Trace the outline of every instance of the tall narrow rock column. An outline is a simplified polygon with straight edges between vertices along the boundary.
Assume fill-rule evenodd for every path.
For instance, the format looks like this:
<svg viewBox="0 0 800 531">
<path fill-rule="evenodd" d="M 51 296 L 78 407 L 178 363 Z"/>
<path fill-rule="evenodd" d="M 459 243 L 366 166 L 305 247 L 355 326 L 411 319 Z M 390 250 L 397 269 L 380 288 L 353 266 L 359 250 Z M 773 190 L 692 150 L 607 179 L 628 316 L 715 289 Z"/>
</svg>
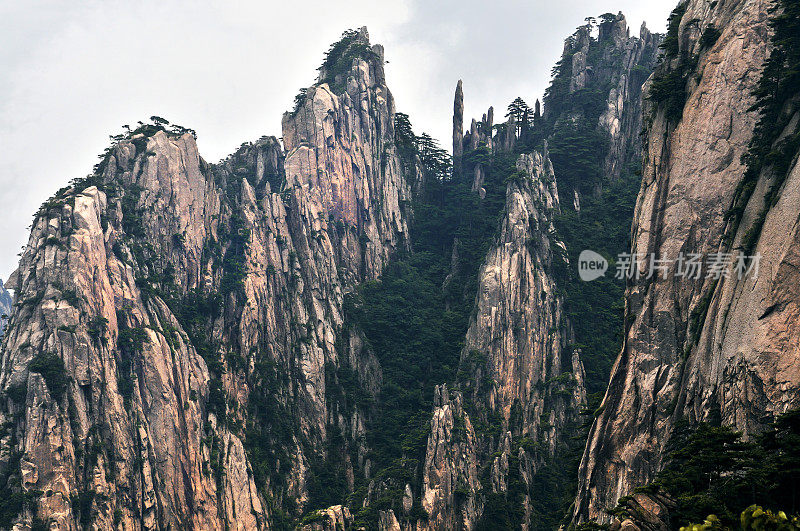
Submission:
<svg viewBox="0 0 800 531">
<path fill-rule="evenodd" d="M 457 84 L 454 101 L 453 128 L 453 170 L 454 174 L 459 174 L 461 169 L 461 165 L 463 153 L 463 140 L 464 136 L 463 127 L 463 116 L 464 112 L 463 95 L 462 80 L 459 80 Z"/>
</svg>

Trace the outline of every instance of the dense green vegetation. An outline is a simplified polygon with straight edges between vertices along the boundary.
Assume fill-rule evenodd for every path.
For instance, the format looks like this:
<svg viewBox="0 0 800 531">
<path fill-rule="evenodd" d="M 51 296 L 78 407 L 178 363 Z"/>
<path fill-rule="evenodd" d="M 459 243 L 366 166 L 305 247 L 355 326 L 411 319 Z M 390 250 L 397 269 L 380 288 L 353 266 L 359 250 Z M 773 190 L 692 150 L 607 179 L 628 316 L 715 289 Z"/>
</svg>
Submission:
<svg viewBox="0 0 800 531">
<path fill-rule="evenodd" d="M 687 8 L 687 2 L 683 1 L 671 13 L 668 19 L 668 29 L 660 47 L 663 51 L 659 64 L 652 79 L 650 89 L 647 97 L 663 110 L 669 123 L 677 123 L 682 116 L 687 97 L 686 86 L 698 59 L 685 51 L 681 52 L 679 48 L 679 27 Z M 718 36 L 714 27 L 710 28 L 703 37 L 704 45 L 712 44 Z"/>
<path fill-rule="evenodd" d="M 396 126 L 396 143 L 410 166 L 413 159 L 407 156 L 419 153 L 426 175 L 426 188 L 413 204 L 414 218 L 412 229 L 413 252 L 398 255 L 378 281 L 366 283 L 344 301 L 347 321 L 362 331 L 380 361 L 383 373 L 383 385 L 370 417 L 367 441 L 378 478 L 384 478 L 390 484 L 409 482 L 415 488 L 421 481 L 416 475 L 425 450 L 434 385 L 454 381 L 477 286 L 477 273 L 497 228 L 497 218 L 505 202 L 506 178 L 515 172 L 513 154 L 487 158 L 486 197 L 482 202 L 471 189 L 471 180 L 453 176 L 448 155 L 427 135 L 414 136 L 407 116 L 399 114 Z M 386 494 L 378 504 L 359 515 L 363 524 L 371 521 L 375 508 L 387 508 L 400 500 L 399 492 Z M 468 152 L 465 158 L 478 156 Z M 454 247 L 457 260 L 453 263 Z"/>
<path fill-rule="evenodd" d="M 676 500 L 678 506 L 669 514 L 673 527 L 706 520 L 709 515 L 714 515 L 721 525 L 734 529 L 740 522 L 740 513 L 750 506 L 757 505 L 772 510 L 776 516 L 781 511 L 794 515 L 800 513 L 800 410 L 793 410 L 779 417 L 761 434 L 749 441 L 743 440 L 741 434 L 713 420 L 690 428 L 687 423 L 679 423 L 667 447 L 668 461 L 653 483 L 638 489 L 643 492 L 665 491 Z M 625 510 L 618 507 L 613 513 L 625 517 Z M 748 518 L 759 518 L 751 509 Z"/>
<path fill-rule="evenodd" d="M 19 467 L 22 454 L 12 449 L 8 458 L 6 465 L 0 475 L 0 520 L 0 528 L 7 529 L 11 529 L 13 520 L 19 515 L 26 506 L 35 506 L 36 499 L 43 493 L 40 491 L 25 491 L 21 489 L 21 478 L 19 474 Z M 12 441 L 16 442 L 16 437 L 12 437 Z"/>
<path fill-rule="evenodd" d="M 471 180 L 449 170 L 446 158 L 429 136 L 414 136 L 408 117 L 398 113 L 395 127 L 397 147 L 405 161 L 420 153 L 429 175 L 423 195 L 413 203 L 412 252 L 397 256 L 378 281 L 367 283 L 346 299 L 346 320 L 360 329 L 381 362 L 385 382 L 371 410 L 367 441 L 377 473 L 375 479 L 390 485 L 384 496 L 358 516 L 363 525 L 375 520 L 377 509 L 394 508 L 399 515 L 400 488 L 408 481 L 416 491 L 421 479 L 415 476 L 424 453 L 433 385 L 470 378 L 469 371 L 455 374 L 477 287 L 477 271 L 497 230 L 508 180 L 515 177 L 514 163 L 519 153 L 541 148 L 547 138 L 565 213 L 557 220 L 558 235 L 566 242 L 572 264 L 582 249 L 594 249 L 609 258 L 628 250 L 630 225 L 641 174 L 638 162 L 623 169 L 621 178 L 612 182 L 604 175 L 603 163 L 609 142 L 597 126 L 611 81 L 607 80 L 569 94 L 570 59 L 566 57 L 554 70 L 554 78 L 546 97 L 555 110 L 546 121 L 518 97 L 509 107 L 507 115 L 516 118 L 518 142 L 514 153 L 492 155 L 484 145 L 463 154 L 464 168 L 480 163 L 486 172 L 484 201 L 471 191 Z M 597 395 L 604 389 L 610 368 L 621 347 L 624 282 L 610 275 L 592 283 L 577 282 L 575 273 L 562 265 L 557 271 L 587 372 L 589 390 Z M 594 405 L 589 405 L 583 426 L 574 426 L 574 435 L 557 452 L 556 458 L 542 465 L 529 488 L 521 479 L 516 461 L 510 468 L 508 493 L 487 495 L 482 528 L 515 529 L 522 522 L 521 501 L 526 493 L 531 495 L 534 519 L 541 530 L 557 527 L 574 495 L 575 474 Z M 491 438 L 499 425 L 478 420 L 482 415 L 466 404 L 477 430 Z M 607 44 L 590 40 L 591 60 L 600 62 Z M 327 490 L 308 509 L 319 509 L 337 497 Z M 580 214 L 571 209 L 573 188 L 583 195 Z M 356 512 L 365 492 L 357 483 L 353 501 Z M 514 460 L 523 441 L 514 441 Z M 451 262 L 454 246 L 458 257 L 454 268 Z M 318 479 L 333 474 L 329 466 Z M 482 472 L 486 482 L 488 469 Z"/>
<path fill-rule="evenodd" d="M 39 353 L 31 361 L 28 366 L 30 372 L 41 374 L 44 379 L 51 394 L 56 400 L 60 402 L 68 385 L 68 378 L 63 361 L 60 356 L 52 353 Z"/>
<path fill-rule="evenodd" d="M 612 364 L 622 345 L 624 280 L 615 278 L 615 257 L 630 250 L 630 227 L 641 178 L 641 160 L 638 153 L 626 153 L 619 179 L 613 179 L 605 174 L 604 164 L 609 145 L 607 136 L 598 126 L 599 119 L 606 106 L 605 100 L 614 77 L 600 72 L 616 72 L 619 68 L 617 55 L 609 50 L 610 42 L 605 39 L 601 41 L 590 37 L 587 62 L 593 66 L 596 75 L 583 89 L 569 92 L 569 80 L 572 75 L 572 56 L 568 50 L 553 70 L 553 79 L 545 94 L 546 118 L 534 124 L 533 133 L 525 136 L 529 146 L 538 144 L 547 137 L 550 156 L 558 184 L 562 213 L 556 220 L 558 235 L 567 247 L 570 269 L 556 263 L 559 283 L 565 294 L 566 309 L 575 330 L 576 348 L 580 348 L 590 393 L 600 393 L 605 389 Z M 582 282 L 577 278 L 575 265 L 579 254 L 583 249 L 590 249 L 603 255 L 611 263 L 605 276 L 591 282 Z M 573 189 L 580 193 L 581 210 L 577 213 L 573 208 Z M 612 24 L 613 14 L 601 15 L 602 24 Z M 640 65 L 634 69 L 649 71 L 648 67 Z"/>
<path fill-rule="evenodd" d="M 574 328 L 576 340 L 575 348 L 580 348 L 586 375 L 587 388 L 590 393 L 601 393 L 605 390 L 612 365 L 619 353 L 622 343 L 625 281 L 615 277 L 616 257 L 621 253 L 630 252 L 630 228 L 640 181 L 640 172 L 633 168 L 619 179 L 605 184 L 600 197 L 584 196 L 580 213 L 565 207 L 562 215 L 556 218 L 556 225 L 559 235 L 567 245 L 569 264 L 577 264 L 579 253 L 585 249 L 595 250 L 609 260 L 609 270 L 606 275 L 590 282 L 582 282 L 575 277 L 574 266 L 568 273 L 568 281 L 563 284 L 566 294 L 566 310 Z"/>
</svg>

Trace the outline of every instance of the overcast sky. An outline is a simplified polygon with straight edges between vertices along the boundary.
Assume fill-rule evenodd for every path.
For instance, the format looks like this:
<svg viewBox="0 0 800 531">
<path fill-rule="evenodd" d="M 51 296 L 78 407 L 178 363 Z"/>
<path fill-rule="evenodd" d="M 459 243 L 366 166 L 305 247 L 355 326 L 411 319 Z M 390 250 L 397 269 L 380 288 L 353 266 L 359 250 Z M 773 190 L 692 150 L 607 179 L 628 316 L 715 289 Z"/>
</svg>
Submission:
<svg viewBox="0 0 800 531">
<path fill-rule="evenodd" d="M 27 240 L 30 221 L 39 205 L 72 178 L 86 176 L 121 124 L 131 124 L 155 114 L 196 130 L 201 154 L 209 162 L 219 161 L 241 144 L 266 134 L 280 136 L 281 115 L 290 107 L 299 88 L 311 85 L 326 48 L 346 29 L 368 25 L 372 42 L 385 45 L 388 83 L 399 110 L 409 114 L 416 133 L 427 131 L 449 149 L 453 92 L 458 78 L 464 81 L 466 117 L 479 117 L 492 104 L 499 115 L 518 94 L 531 104 L 542 95 L 566 37 L 588 16 L 623 11 L 635 36 L 644 20 L 652 31 L 664 31 L 666 19 L 677 0 L 581 0 L 492 2 L 469 0 L 338 1 L 176 1 L 162 0 L 57 2 L 0 0 L 0 262 L 0 278 L 6 279 L 16 266 L 18 251 Z"/>
</svg>

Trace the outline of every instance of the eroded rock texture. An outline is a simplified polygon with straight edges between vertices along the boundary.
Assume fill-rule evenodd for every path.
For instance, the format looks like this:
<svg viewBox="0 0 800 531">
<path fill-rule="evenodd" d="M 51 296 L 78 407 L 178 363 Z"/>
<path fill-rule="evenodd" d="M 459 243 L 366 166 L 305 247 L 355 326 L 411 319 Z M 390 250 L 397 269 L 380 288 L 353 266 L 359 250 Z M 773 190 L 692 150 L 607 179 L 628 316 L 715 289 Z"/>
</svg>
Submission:
<svg viewBox="0 0 800 531">
<path fill-rule="evenodd" d="M 642 102 L 640 89 L 656 64 L 663 35 L 651 33 L 643 23 L 638 37 L 631 36 L 624 14 L 604 15 L 597 25 L 597 38 L 592 38 L 592 25 L 580 26 L 575 33 L 565 41 L 563 53 L 558 67 L 559 71 L 544 99 L 544 118 L 557 130 L 566 130 L 586 119 L 591 119 L 590 126 L 602 132 L 604 138 L 603 157 L 603 173 L 606 181 L 617 179 L 622 175 L 637 172 L 641 155 Z M 581 181 L 561 183 L 562 200 L 576 198 L 575 205 L 579 204 L 579 196 L 586 193 L 597 194 L 602 183 Z"/>
<path fill-rule="evenodd" d="M 592 430 L 579 472 L 580 488 L 575 506 L 575 519 L 604 518 L 602 511 L 637 486 L 651 480 L 663 463 L 664 447 L 678 419 L 699 422 L 714 415 L 750 436 L 771 418 L 798 404 L 797 258 L 798 254 L 797 214 L 800 172 L 796 157 L 775 203 L 767 206 L 763 229 L 755 234 L 753 253 L 761 253 L 758 278 L 751 274 L 739 279 L 732 262 L 717 281 L 705 271 L 698 278 L 668 274 L 647 279 L 648 264 L 642 265 L 643 275 L 628 282 L 624 346 L 613 370 L 601 412 Z M 769 52 L 769 1 L 743 0 L 721 3 L 690 0 L 678 22 L 675 49 L 655 73 L 654 80 L 676 73 L 685 84 L 686 100 L 656 101 L 647 111 L 651 117 L 646 132 L 644 174 L 632 228 L 633 252 L 675 259 L 682 253 L 736 253 L 743 249 L 746 235 L 763 206 L 765 194 L 775 177 L 767 172 L 761 175 L 737 228 L 727 216 L 745 169 L 739 157 L 747 150 L 758 117 L 750 108 L 762 65 Z M 720 31 L 717 40 L 700 37 L 710 28 Z"/>
<path fill-rule="evenodd" d="M 8 316 L 11 312 L 13 301 L 12 297 L 8 292 L 3 285 L 2 280 L 0 280 L 0 335 L 5 327 L 5 322 L 7 318 L 1 316 Z"/>
<path fill-rule="evenodd" d="M 519 498 L 522 526 L 531 526 L 529 489 L 540 466 L 554 456 L 576 422 L 579 406 L 585 403 L 584 375 L 579 353 L 570 349 L 571 330 L 563 311 L 563 297 L 557 293 L 553 261 L 563 258 L 563 244 L 553 237 L 552 218 L 559 210 L 557 187 L 547 154 L 522 154 L 517 161 L 517 180 L 508 184 L 500 232 L 480 269 L 477 313 L 468 330 L 461 365 L 465 377 L 460 383 L 461 391 L 449 391 L 443 386 L 437 389 L 423 476 L 422 504 L 430 518 L 416 525 L 425 529 L 473 529 L 481 518 L 487 496 L 507 494 L 510 473 L 525 487 Z M 463 403 L 467 398 L 483 429 L 477 434 Z M 477 476 L 483 468 L 487 475 L 483 481 Z"/>
<path fill-rule="evenodd" d="M 268 137 L 244 146 L 217 166 L 208 165 L 199 155 L 191 133 L 147 125 L 115 143 L 90 179 L 61 191 L 37 214 L 26 250 L 9 284 L 18 296 L 3 344 L 0 383 L 5 392 L 1 408 L 4 488 L 28 493 L 17 520 L 22 529 L 36 518 L 62 529 L 77 529 L 89 522 L 98 529 L 253 529 L 266 527 L 280 513 L 302 507 L 308 497 L 306 474 L 311 462 L 324 454 L 330 430 L 339 430 L 350 444 L 361 444 L 359 411 L 328 396 L 339 366 L 348 365 L 368 391 L 380 385 L 380 369 L 353 332 L 342 334 L 342 298 L 358 281 L 377 278 L 393 252 L 408 245 L 406 206 L 410 192 L 394 146 L 394 101 L 384 82 L 381 47 L 370 47 L 365 29 L 354 40 L 370 53 L 357 54 L 342 72 L 322 72 L 320 82 L 299 98 L 297 109 L 283 119 L 286 155 L 276 139 Z M 342 508 L 326 513 L 333 527 L 351 518 Z"/>
</svg>

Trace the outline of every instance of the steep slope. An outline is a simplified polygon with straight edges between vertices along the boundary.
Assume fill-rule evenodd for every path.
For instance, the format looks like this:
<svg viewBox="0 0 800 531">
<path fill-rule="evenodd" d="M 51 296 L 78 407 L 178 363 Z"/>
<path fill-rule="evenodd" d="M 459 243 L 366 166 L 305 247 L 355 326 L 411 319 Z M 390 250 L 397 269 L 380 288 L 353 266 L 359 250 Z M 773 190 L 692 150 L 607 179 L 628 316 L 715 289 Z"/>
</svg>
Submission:
<svg viewBox="0 0 800 531">
<path fill-rule="evenodd" d="M 160 119 L 119 136 L 90 176 L 58 192 L 38 213 L 20 266 L 9 281 L 17 300 L 2 348 L 0 431 L 0 527 L 54 524 L 62 528 L 192 528 L 213 529 L 377 527 L 382 529 L 551 528 L 559 522 L 574 478 L 574 447 L 593 383 L 608 373 L 600 349 L 589 339 L 571 288 L 578 284 L 569 265 L 582 244 L 580 223 L 594 225 L 603 206 L 624 204 L 628 196 L 611 200 L 634 176 L 641 121 L 640 86 L 651 70 L 660 37 L 643 28 L 639 38 L 630 37 L 622 14 L 603 16 L 595 39 L 591 23 L 568 40 L 544 106 L 511 113 L 508 122 L 495 126 L 493 108 L 463 134 L 463 86 L 459 83 L 454 104 L 454 164 L 429 136 L 414 136 L 407 116 L 397 113 L 385 80 L 382 47 L 370 45 L 366 30 L 348 31 L 328 50 L 316 85 L 301 90 L 283 121 L 283 144 L 269 136 L 244 145 L 217 166 L 199 157 L 193 132 Z M 619 287 L 598 284 L 609 299 Z"/>
<path fill-rule="evenodd" d="M 500 232 L 480 268 L 476 315 L 470 322 L 459 370 L 461 391 L 449 392 L 445 386 L 438 390 L 423 469 L 422 505 L 429 517 L 425 529 L 475 528 L 483 515 L 487 525 L 504 512 L 509 524 L 530 526 L 535 515 L 531 498 L 537 470 L 560 451 L 570 427 L 576 423 L 579 406 L 585 403 L 584 377 L 579 352 L 570 350 L 571 330 L 563 314 L 563 300 L 556 290 L 553 261 L 564 252 L 562 243 L 553 238 L 552 218 L 559 210 L 557 188 L 551 165 L 545 154 L 520 154 L 516 165 L 517 173 L 508 185 Z"/>
<path fill-rule="evenodd" d="M 567 291 L 565 308 L 573 323 L 576 343 L 582 349 L 588 388 L 594 408 L 607 383 L 609 372 L 621 346 L 622 297 L 625 283 L 610 274 L 590 282 L 583 282 L 575 276 L 575 266 L 582 250 L 589 249 L 611 259 L 629 249 L 628 237 L 637 193 L 641 180 L 641 130 L 643 122 L 641 98 L 641 86 L 654 68 L 662 35 L 650 33 L 643 23 L 638 37 L 630 36 L 623 15 L 603 14 L 597 27 L 590 23 L 581 27 L 565 41 L 563 56 L 554 69 L 554 77 L 545 94 L 543 115 L 524 138 L 525 144 L 537 143 L 548 137 L 551 159 L 558 179 L 562 213 L 556 220 L 556 227 L 567 248 L 569 260 L 573 267 L 563 287 Z"/>
<path fill-rule="evenodd" d="M 675 275 L 677 265 L 672 262 L 666 275 L 649 275 L 650 265 L 645 259 L 627 285 L 624 347 L 614 367 L 603 405 L 593 427 L 582 462 L 575 511 L 576 521 L 607 518 L 602 511 L 638 485 L 651 481 L 664 462 L 664 448 L 679 421 L 692 424 L 714 417 L 750 436 L 762 429 L 771 418 L 800 404 L 797 368 L 797 249 L 798 195 L 796 87 L 774 105 L 778 110 L 757 130 L 758 112 L 751 109 L 770 48 L 770 2 L 755 0 L 712 3 L 690 0 L 674 10 L 664 45 L 665 58 L 646 88 L 649 104 L 644 157 L 644 173 L 632 230 L 633 253 L 671 260 L 694 253 L 702 255 L 703 268 L 701 275 Z M 758 274 L 737 275 L 737 254 L 761 255 Z M 716 253 L 732 253 L 719 275 L 708 267 Z M 775 132 L 765 140 L 767 154 L 782 137 L 770 160 L 754 149 L 766 130 Z"/>
<path fill-rule="evenodd" d="M 558 526 L 571 497 L 580 450 L 575 440 L 585 428 L 583 418 L 587 401 L 587 383 L 583 365 L 587 355 L 579 349 L 567 311 L 569 288 L 579 282 L 569 268 L 568 254 L 578 254 L 580 223 L 630 225 L 635 195 L 591 197 L 587 215 L 572 211 L 580 206 L 577 187 L 592 181 L 613 195 L 637 181 L 635 158 L 641 122 L 640 87 L 651 70 L 660 38 L 643 28 L 641 38 L 629 38 L 623 16 L 608 15 L 600 26 L 599 38 L 591 37 L 591 27 L 581 28 L 566 44 L 564 64 L 572 62 L 576 37 L 582 35 L 589 58 L 568 71 L 559 68 L 548 96 L 555 110 L 542 117 L 539 103 L 528 110 L 520 99 L 509 107 L 509 121 L 495 126 L 492 107 L 478 120 L 473 120 L 464 134 L 464 85 L 459 81 L 454 98 L 453 180 L 464 184 L 478 203 L 468 208 L 501 214 L 496 236 L 478 259 L 481 264 L 474 288 L 454 284 L 474 263 L 475 245 L 462 234 L 452 239 L 450 271 L 442 286 L 445 293 L 478 293 L 455 380 L 436 389 L 420 478 L 395 485 L 396 502 L 381 505 L 381 519 L 387 529 L 396 525 L 423 528 L 552 528 Z M 569 192 L 559 196 L 561 180 L 548 155 L 546 138 L 557 140 Z M 569 250 L 559 236 L 565 209 L 576 216 L 564 233 L 572 238 Z M 610 363 L 594 363 L 595 387 L 603 385 Z M 606 299 L 623 293 L 619 281 L 597 288 Z M 561 89 L 561 83 L 574 73 L 584 85 Z M 598 138 L 601 147 L 582 152 L 570 143 L 581 142 L 579 148 Z M 619 326 L 621 315 L 605 316 L 610 328 Z M 583 338 L 595 360 L 601 357 L 594 344 Z M 619 343 L 603 338 L 610 351 L 617 351 Z M 590 196 L 595 192 L 593 183 L 585 188 Z M 419 518 L 417 502 L 426 516 Z M 608 155 L 598 160 L 597 151 Z M 627 210 L 618 206 L 628 200 Z"/>
<path fill-rule="evenodd" d="M 2 348 L 3 491 L 9 500 L 2 523 L 48 521 L 69 530 L 91 522 L 102 528 L 149 529 L 153 528 L 252 529 L 280 521 L 285 510 L 296 515 L 308 499 L 307 470 L 325 451 L 331 428 L 349 435 L 347 441 L 359 441 L 359 413 L 330 397 L 338 366 L 349 366 L 368 390 L 380 384 L 380 369 L 356 338 L 342 334 L 342 295 L 358 281 L 377 277 L 394 250 L 408 246 L 406 202 L 410 192 L 394 144 L 394 103 L 384 81 L 381 47 L 370 47 L 366 31 L 348 32 L 329 53 L 318 84 L 299 95 L 296 110 L 284 118 L 285 157 L 274 137 L 247 144 L 217 167 L 202 161 L 191 133 L 159 119 L 119 138 L 90 177 L 61 191 L 37 214 L 29 242 L 9 285 L 19 295 Z"/>
<path fill-rule="evenodd" d="M 0 282 L 0 335 L 5 327 L 6 318 L 1 316 L 8 316 L 11 312 L 13 301 L 11 296 L 5 288 L 1 279 Z"/>
<path fill-rule="evenodd" d="M 592 21 L 581 27 L 565 41 L 562 57 L 554 69 L 554 79 L 545 93 L 542 130 L 544 135 L 550 138 L 551 155 L 559 178 L 563 205 L 579 208 L 582 195 L 599 195 L 604 185 L 633 172 L 640 165 L 642 112 L 641 87 L 655 66 L 662 35 L 651 33 L 643 23 L 638 37 L 631 37 L 624 15 L 607 13 L 601 16 L 596 28 L 597 38 L 593 37 L 595 27 Z M 599 159 L 596 153 L 604 153 Z"/>
</svg>

